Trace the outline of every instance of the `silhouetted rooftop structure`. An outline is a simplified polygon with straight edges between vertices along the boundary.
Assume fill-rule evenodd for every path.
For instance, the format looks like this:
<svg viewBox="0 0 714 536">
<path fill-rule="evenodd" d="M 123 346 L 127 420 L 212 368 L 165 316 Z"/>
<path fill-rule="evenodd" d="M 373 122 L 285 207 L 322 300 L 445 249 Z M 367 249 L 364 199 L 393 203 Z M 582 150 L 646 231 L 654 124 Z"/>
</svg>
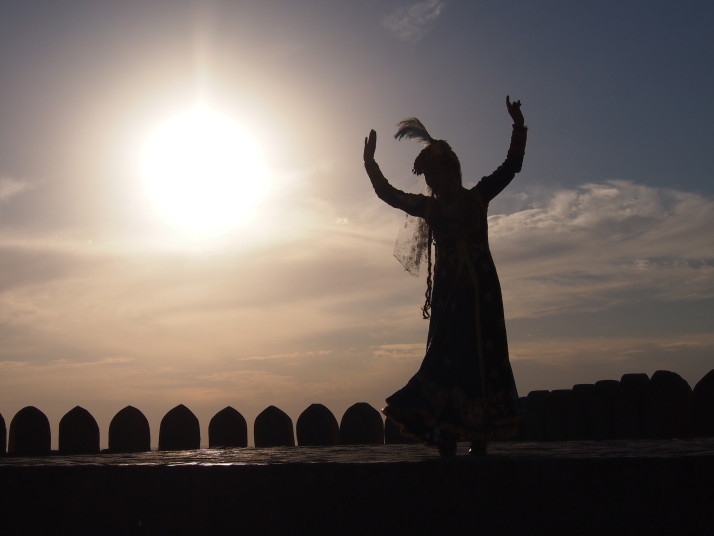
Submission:
<svg viewBox="0 0 714 536">
<path fill-rule="evenodd" d="M 59 425 L 59 451 L 64 454 L 87 454 L 98 453 L 100 447 L 99 428 L 95 419 L 87 410 L 79 406 L 76 406 L 61 418 Z"/>
<path fill-rule="evenodd" d="M 51 447 L 50 427 L 49 422 L 45 414 L 34 406 L 27 406 L 19 411 L 13 418 L 10 425 L 8 451 L 10 454 L 31 455 L 45 455 L 50 453 Z"/>
<path fill-rule="evenodd" d="M 340 443 L 340 433 L 339 426 L 335 417 L 329 409 L 321 404 L 314 403 L 304 410 L 299 417 L 296 424 L 298 446 L 323 446 L 336 445 Z"/>
<path fill-rule="evenodd" d="M 700 436 L 714 436 L 714 370 L 711 370 L 696 384 L 693 390 L 693 409 L 694 423 L 696 434 Z"/>
<path fill-rule="evenodd" d="M 245 418 L 236 410 L 229 406 L 214 415 L 209 424 L 208 430 L 209 438 L 209 447 L 247 447 L 247 424 Z"/>
<path fill-rule="evenodd" d="M 295 446 L 295 441 L 292 421 L 288 415 L 277 407 L 271 405 L 261 412 L 256 418 L 254 424 L 254 441 L 256 447 Z"/>
<path fill-rule="evenodd" d="M 658 370 L 652 376 L 649 382 L 646 401 L 645 422 L 645 432 L 647 437 L 658 438 L 689 437 L 693 431 L 692 404 L 692 389 L 682 377 L 671 371 Z"/>
<path fill-rule="evenodd" d="M 361 402 L 349 407 L 345 412 L 340 423 L 340 438 L 342 444 L 384 444 L 384 424 L 380 412 L 367 403 Z"/>
<path fill-rule="evenodd" d="M 160 425 L 159 440 L 159 450 L 187 450 L 200 448 L 200 429 L 199 422 L 195 415 L 184 405 L 180 404 L 168 412 L 163 418 Z"/>
<path fill-rule="evenodd" d="M 4 418 L 0 413 L 0 455 L 6 454 L 6 439 L 7 441 L 6 432 L 6 424 Z"/>
<path fill-rule="evenodd" d="M 141 411 L 132 406 L 126 406 L 115 415 L 111 422 L 109 427 L 108 442 L 109 450 L 113 452 L 140 452 L 150 450 L 150 429 L 149 422 Z"/>
</svg>

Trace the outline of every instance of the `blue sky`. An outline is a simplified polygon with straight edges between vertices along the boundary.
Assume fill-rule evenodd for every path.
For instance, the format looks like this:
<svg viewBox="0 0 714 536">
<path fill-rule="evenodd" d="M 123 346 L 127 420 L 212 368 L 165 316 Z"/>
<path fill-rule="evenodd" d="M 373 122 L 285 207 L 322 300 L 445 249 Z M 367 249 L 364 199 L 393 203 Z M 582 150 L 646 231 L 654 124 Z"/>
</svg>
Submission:
<svg viewBox="0 0 714 536">
<path fill-rule="evenodd" d="M 403 216 L 376 199 L 361 164 L 362 142 L 371 127 L 378 131 L 377 159 L 393 184 L 408 191 L 417 187 L 410 168 L 420 146 L 392 139 L 396 121 L 417 115 L 436 137 L 447 139 L 460 156 L 467 185 L 493 170 L 505 157 L 510 131 L 504 96 L 520 99 L 530 131 L 524 170 L 490 208 L 491 243 L 503 286 L 513 366 L 520 391 L 563 388 L 633 372 L 677 371 L 693 385 L 710 369 L 714 352 L 714 189 L 710 150 L 714 120 L 711 23 L 714 7 L 710 2 L 533 2 L 441 0 L 335 2 L 326 0 L 228 1 L 25 1 L 0 4 L 0 412 L 8 422 L 19 408 L 34 404 L 48 414 L 55 430 L 60 417 L 78 403 L 97 417 L 104 439 L 111 416 L 130 403 L 148 415 L 156 442 L 160 417 L 180 402 L 193 409 L 205 427 L 213 414 L 230 404 L 251 420 L 269 404 L 283 408 L 294 420 L 313 401 L 327 405 L 339 417 L 353 402 L 366 401 L 377 407 L 415 372 L 422 356 L 427 326 L 419 314 L 424 282 L 405 274 L 391 252 Z M 200 102 L 246 131 L 263 157 L 265 176 L 249 170 L 245 143 L 236 143 L 239 190 L 222 198 L 247 197 L 257 182 L 267 187 L 250 212 L 208 232 L 191 206 L 183 222 L 167 221 L 158 207 L 163 200 L 148 197 L 140 165 L 141 145 L 158 126 Z"/>
</svg>

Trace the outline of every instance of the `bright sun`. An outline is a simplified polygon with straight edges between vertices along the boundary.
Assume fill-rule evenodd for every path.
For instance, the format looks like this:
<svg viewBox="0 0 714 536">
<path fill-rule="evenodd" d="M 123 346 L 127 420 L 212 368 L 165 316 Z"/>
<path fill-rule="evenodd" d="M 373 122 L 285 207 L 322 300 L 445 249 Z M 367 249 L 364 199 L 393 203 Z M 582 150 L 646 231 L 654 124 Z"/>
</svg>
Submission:
<svg viewBox="0 0 714 536">
<path fill-rule="evenodd" d="M 250 134 L 227 117 L 219 114 L 204 106 L 198 106 L 192 110 L 176 116 L 162 124 L 151 133 L 142 148 L 141 155 L 142 174 L 147 195 L 160 216 L 165 222 L 188 232 L 213 232 L 248 223 L 257 215 L 259 207 L 269 188 L 268 177 L 260 148 Z"/>
</svg>

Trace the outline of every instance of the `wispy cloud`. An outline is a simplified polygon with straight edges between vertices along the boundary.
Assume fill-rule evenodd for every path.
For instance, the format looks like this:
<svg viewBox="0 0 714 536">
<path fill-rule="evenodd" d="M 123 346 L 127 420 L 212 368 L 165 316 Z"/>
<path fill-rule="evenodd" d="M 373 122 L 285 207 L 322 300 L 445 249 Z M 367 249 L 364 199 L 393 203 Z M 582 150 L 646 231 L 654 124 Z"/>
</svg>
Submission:
<svg viewBox="0 0 714 536">
<path fill-rule="evenodd" d="M 112 356 L 110 357 L 105 357 L 90 361 L 76 361 L 68 359 L 59 359 L 55 360 L 49 365 L 42 365 L 46 367 L 69 368 L 73 368 L 100 367 L 126 364 L 135 361 L 135 358 L 126 356 Z"/>
<path fill-rule="evenodd" d="M 301 352 L 295 352 L 278 354 L 268 355 L 255 355 L 237 358 L 240 361 L 255 361 L 278 360 L 298 360 L 315 356 L 323 356 L 328 355 L 332 352 L 328 350 L 317 350 L 319 351 Z"/>
<path fill-rule="evenodd" d="M 0 204 L 8 201 L 12 198 L 31 188 L 30 182 L 20 180 L 5 176 L 0 176 Z"/>
<path fill-rule="evenodd" d="M 430 27 L 443 11 L 447 3 L 447 0 L 422 0 L 407 7 L 401 7 L 383 18 L 383 25 L 401 40 L 412 44 L 417 42 L 425 36 L 429 31 Z"/>
<path fill-rule="evenodd" d="M 531 199 L 529 207 L 512 214 L 495 216 L 490 219 L 492 246 L 502 275 L 509 312 L 517 317 L 526 317 L 555 312 L 601 310 L 635 299 L 676 300 L 714 298 L 714 237 L 710 231 L 714 223 L 714 200 L 694 194 L 670 189 L 657 189 L 625 181 L 613 180 L 597 184 L 586 184 L 579 188 L 559 191 L 545 198 Z"/>
</svg>

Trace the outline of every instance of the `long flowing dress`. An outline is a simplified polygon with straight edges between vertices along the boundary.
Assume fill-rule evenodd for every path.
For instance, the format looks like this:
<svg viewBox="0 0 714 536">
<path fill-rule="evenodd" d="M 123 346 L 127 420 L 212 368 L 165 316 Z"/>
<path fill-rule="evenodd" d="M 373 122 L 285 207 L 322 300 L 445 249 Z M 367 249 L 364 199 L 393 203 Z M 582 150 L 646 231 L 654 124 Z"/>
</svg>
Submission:
<svg viewBox="0 0 714 536">
<path fill-rule="evenodd" d="M 366 164 L 366 168 L 378 196 L 385 202 L 414 216 L 424 218 L 433 232 L 435 247 L 434 279 L 426 354 L 418 371 L 405 386 L 389 397 L 383 413 L 400 425 L 402 433 L 416 438 L 428 444 L 440 445 L 445 434 L 464 440 L 479 441 L 510 437 L 516 434 L 521 415 L 519 400 L 509 358 L 501 288 L 488 241 L 487 212 L 489 202 L 507 186 L 521 168 L 525 143 L 525 128 L 514 127 L 511 148 L 505 161 L 493 174 L 482 178 L 471 190 L 461 187 L 454 195 L 437 197 L 405 193 L 391 186 L 373 161 Z"/>
</svg>

